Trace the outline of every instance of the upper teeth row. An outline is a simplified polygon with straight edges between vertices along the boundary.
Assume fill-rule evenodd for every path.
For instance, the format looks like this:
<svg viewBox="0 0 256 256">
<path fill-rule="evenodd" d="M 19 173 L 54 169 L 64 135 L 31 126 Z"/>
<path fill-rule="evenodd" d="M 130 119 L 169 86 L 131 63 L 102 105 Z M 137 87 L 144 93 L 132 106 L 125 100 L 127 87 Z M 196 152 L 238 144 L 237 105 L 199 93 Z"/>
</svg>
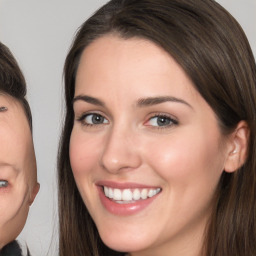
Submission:
<svg viewBox="0 0 256 256">
<path fill-rule="evenodd" d="M 125 201 L 129 201 L 136 200 L 145 199 L 149 197 L 152 197 L 160 192 L 161 189 L 160 188 L 154 189 L 146 189 L 148 188 L 139 189 L 137 188 L 133 190 L 129 189 L 123 189 L 123 190 L 115 188 L 112 188 L 104 186 L 104 192 L 105 196 L 109 198 L 117 201 L 121 201 L 121 200 Z"/>
</svg>

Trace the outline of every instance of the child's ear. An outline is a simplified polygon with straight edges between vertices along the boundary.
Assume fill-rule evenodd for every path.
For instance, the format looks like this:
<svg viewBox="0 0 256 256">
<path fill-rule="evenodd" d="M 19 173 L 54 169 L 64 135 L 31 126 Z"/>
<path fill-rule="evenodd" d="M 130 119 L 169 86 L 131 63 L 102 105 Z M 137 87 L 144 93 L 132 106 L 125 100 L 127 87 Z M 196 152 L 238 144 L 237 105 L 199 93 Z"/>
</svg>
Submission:
<svg viewBox="0 0 256 256">
<path fill-rule="evenodd" d="M 227 158 L 225 163 L 225 167 L 224 170 L 229 173 L 234 172 L 242 166 L 245 162 L 247 157 L 247 153 L 249 136 L 250 132 L 247 123 L 244 121 L 240 121 L 232 134 L 230 135 L 229 144 L 228 150 L 229 150 Z"/>
<path fill-rule="evenodd" d="M 29 205 L 33 205 L 31 204 L 33 203 L 36 196 L 39 191 L 40 187 L 40 184 L 39 183 L 35 183 L 35 184 L 32 190 L 31 191 L 29 202 Z"/>
</svg>

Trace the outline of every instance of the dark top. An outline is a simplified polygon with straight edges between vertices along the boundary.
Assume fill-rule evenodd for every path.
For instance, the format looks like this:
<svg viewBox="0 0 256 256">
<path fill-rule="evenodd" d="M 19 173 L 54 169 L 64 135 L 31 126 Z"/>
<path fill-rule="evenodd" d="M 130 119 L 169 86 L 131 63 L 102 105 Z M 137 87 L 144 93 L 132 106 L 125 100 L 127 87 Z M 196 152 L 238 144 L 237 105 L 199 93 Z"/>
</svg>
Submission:
<svg viewBox="0 0 256 256">
<path fill-rule="evenodd" d="M 14 241 L 10 243 L 2 248 L 2 250 L 0 250 L 0 256 L 22 256 L 22 251 L 20 247 L 20 246 L 17 241 Z M 29 256 L 29 254 L 27 255 Z"/>
</svg>

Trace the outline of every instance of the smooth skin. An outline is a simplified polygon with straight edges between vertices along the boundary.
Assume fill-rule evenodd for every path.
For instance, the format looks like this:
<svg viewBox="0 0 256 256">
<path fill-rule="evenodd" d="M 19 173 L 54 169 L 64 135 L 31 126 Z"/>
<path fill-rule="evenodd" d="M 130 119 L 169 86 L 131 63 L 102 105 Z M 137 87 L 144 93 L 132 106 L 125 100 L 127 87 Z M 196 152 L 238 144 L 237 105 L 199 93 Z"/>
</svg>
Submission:
<svg viewBox="0 0 256 256">
<path fill-rule="evenodd" d="M 22 106 L 17 100 L 9 96 L 1 94 L 0 99 L 0 179 L 0 249 L 7 244 L 16 238 L 23 228 L 25 224 L 30 206 L 33 202 L 36 195 L 39 189 L 39 185 L 37 182 L 36 167 L 36 163 L 31 132 L 27 119 Z"/>
<path fill-rule="evenodd" d="M 212 199 L 221 175 L 223 171 L 233 172 L 242 164 L 246 156 L 246 145 L 248 136 L 247 125 L 243 122 L 239 123 L 236 130 L 228 136 L 222 135 L 214 112 L 193 86 L 193 84 L 182 69 L 168 53 L 150 41 L 136 38 L 123 39 L 116 35 L 107 35 L 96 40 L 85 49 L 81 57 L 76 79 L 74 108 L 75 118 L 70 143 L 70 160 L 76 182 L 84 202 L 92 217 L 105 244 L 114 250 L 129 252 L 131 256 L 151 255 L 200 256 L 205 227 L 211 211 Z M 120 216 L 109 212 L 101 203 L 97 183 L 104 181 L 122 184 L 128 182 L 161 188 L 161 193 L 143 210 L 127 216 Z"/>
</svg>

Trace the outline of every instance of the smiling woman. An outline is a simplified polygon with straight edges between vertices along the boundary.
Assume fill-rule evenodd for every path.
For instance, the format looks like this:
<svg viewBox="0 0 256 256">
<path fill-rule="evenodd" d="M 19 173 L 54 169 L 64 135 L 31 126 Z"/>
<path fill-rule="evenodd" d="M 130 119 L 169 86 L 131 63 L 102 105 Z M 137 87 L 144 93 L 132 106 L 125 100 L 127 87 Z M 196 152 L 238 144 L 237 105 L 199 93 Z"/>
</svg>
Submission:
<svg viewBox="0 0 256 256">
<path fill-rule="evenodd" d="M 240 256 L 256 254 L 256 225 L 255 220 L 256 186 L 255 145 L 256 71 L 254 58 L 244 33 L 233 17 L 214 1 L 188 0 L 171 1 L 165 0 L 113 0 L 96 12 L 79 30 L 66 60 L 65 67 L 66 116 L 59 157 L 60 255 L 126 255 L 224 256 L 231 255 Z"/>
<path fill-rule="evenodd" d="M 0 146 L 0 237 L 0 255 L 21 255 L 21 251 L 17 243 L 12 241 L 16 238 L 23 228 L 25 224 L 30 206 L 33 202 L 39 188 L 36 175 L 36 163 L 32 137 L 32 122 L 30 108 L 25 98 L 26 92 L 26 86 L 24 78 L 15 60 L 7 47 L 0 43 Z"/>
</svg>

